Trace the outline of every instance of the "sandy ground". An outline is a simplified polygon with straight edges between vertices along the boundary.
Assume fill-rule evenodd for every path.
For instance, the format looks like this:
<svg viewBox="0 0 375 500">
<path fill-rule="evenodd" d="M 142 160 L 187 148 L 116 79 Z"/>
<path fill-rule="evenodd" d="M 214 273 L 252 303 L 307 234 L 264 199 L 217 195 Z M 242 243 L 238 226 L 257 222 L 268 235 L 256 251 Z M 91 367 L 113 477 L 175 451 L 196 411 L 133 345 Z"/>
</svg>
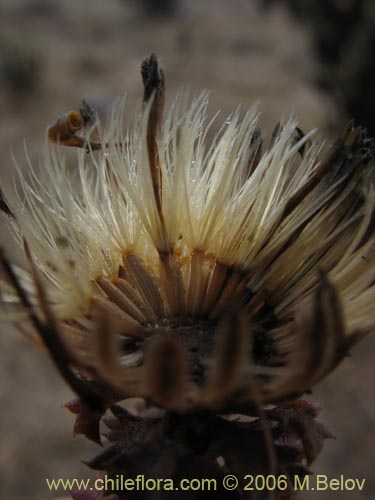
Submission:
<svg viewBox="0 0 375 500">
<path fill-rule="evenodd" d="M 0 44 L 19 44 L 34 51 L 40 62 L 39 84 L 33 95 L 18 97 L 0 83 L 0 142 L 2 183 L 10 180 L 14 168 L 10 147 L 22 169 L 26 167 L 23 137 L 32 162 L 38 163 L 46 125 L 62 112 L 79 106 L 80 100 L 84 97 L 102 112 L 116 96 L 127 94 L 127 114 L 131 116 L 142 94 L 139 72 L 140 61 L 151 52 L 159 53 L 167 78 L 168 102 L 172 101 L 181 86 L 191 88 L 192 95 L 206 88 L 212 91 L 210 108 L 211 112 L 221 109 L 220 122 L 241 103 L 245 109 L 257 99 L 261 100 L 262 126 L 270 132 L 277 121 L 294 111 L 299 117 L 302 129 L 320 128 L 323 135 L 338 125 L 338 113 L 328 96 L 317 91 L 311 84 L 314 65 L 306 35 L 279 6 L 267 14 L 259 11 L 251 0 L 182 0 L 178 15 L 170 20 L 151 21 L 142 15 L 133 1 L 70 0 L 52 1 L 2 0 L 0 4 Z M 71 438 L 73 417 L 61 406 L 73 396 L 56 374 L 48 357 L 7 326 L 2 326 L 0 338 L 0 398 L 1 404 L 0 497 L 14 500 L 40 500 L 62 496 L 64 492 L 54 493 L 48 491 L 44 478 L 91 477 L 91 473 L 80 461 L 91 457 L 97 448 L 81 438 Z M 309 499 L 372 500 L 375 496 L 375 479 L 373 474 L 375 405 L 373 371 L 375 341 L 368 338 L 337 371 L 315 391 L 311 398 L 322 403 L 322 418 L 336 435 L 338 440 L 329 441 L 314 467 L 316 472 L 335 478 L 343 474 L 348 477 L 366 478 L 365 492 L 311 493 L 303 497 Z M 3 224 L 2 245 L 9 249 L 13 247 Z"/>
</svg>

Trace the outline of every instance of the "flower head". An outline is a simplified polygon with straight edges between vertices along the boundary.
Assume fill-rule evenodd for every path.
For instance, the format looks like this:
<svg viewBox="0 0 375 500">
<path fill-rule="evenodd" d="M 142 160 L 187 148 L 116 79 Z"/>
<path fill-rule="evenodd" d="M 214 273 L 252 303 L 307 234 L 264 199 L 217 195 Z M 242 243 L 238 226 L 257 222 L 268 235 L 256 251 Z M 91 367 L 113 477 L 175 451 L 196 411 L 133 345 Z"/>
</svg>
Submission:
<svg viewBox="0 0 375 500">
<path fill-rule="evenodd" d="M 59 149 L 47 147 L 41 175 L 30 166 L 29 175 L 20 174 L 20 187 L 6 192 L 1 204 L 13 225 L 19 241 L 24 245 L 32 273 L 14 269 L 3 255 L 2 260 L 7 280 L 4 308 L 22 310 L 49 349 L 59 369 L 87 407 L 98 408 L 99 414 L 115 402 L 135 395 L 161 408 L 182 412 L 189 410 L 248 413 L 266 403 L 275 403 L 302 395 L 337 365 L 353 345 L 374 327 L 375 257 L 375 220 L 374 145 L 362 130 L 349 123 L 326 155 L 319 159 L 323 147 L 301 132 L 294 117 L 276 127 L 269 144 L 265 145 L 257 125 L 258 113 L 254 107 L 243 115 L 234 112 L 208 146 L 207 139 L 212 122 L 206 117 L 207 93 L 201 94 L 187 107 L 185 98 L 179 96 L 163 122 L 164 76 L 154 55 L 143 63 L 144 101 L 133 126 L 124 131 L 122 123 L 123 103 L 114 107 L 107 132 L 103 132 L 89 105 L 61 117 L 48 131 L 52 142 L 79 147 L 77 170 L 72 173 L 65 165 Z"/>
<path fill-rule="evenodd" d="M 123 395 L 141 395 L 171 405 L 204 404 L 211 393 L 238 392 L 239 401 L 253 400 L 253 381 L 259 384 L 262 399 L 272 401 L 305 391 L 338 363 L 350 346 L 373 326 L 372 308 L 374 296 L 374 227 L 375 197 L 374 172 L 370 162 L 374 147 L 361 130 L 348 125 L 323 161 L 316 158 L 322 147 L 301 132 L 293 118 L 275 129 L 271 143 L 261 155 L 262 141 L 255 107 L 241 117 L 238 111 L 227 120 L 209 147 L 205 141 L 210 125 L 206 116 L 207 94 L 200 95 L 187 109 L 181 97 L 177 99 L 163 124 L 161 119 L 164 94 L 164 76 L 153 55 L 142 66 L 145 89 L 144 104 L 137 117 L 135 126 L 124 133 L 121 123 L 122 104 L 114 108 L 107 133 L 100 133 L 88 106 L 59 119 L 51 129 L 59 142 L 87 146 L 89 154 L 79 151 L 77 172 L 71 174 L 57 151 L 48 147 L 41 178 L 31 167 L 28 178 L 20 174 L 20 188 L 6 195 L 20 241 L 25 240 L 39 288 L 44 287 L 45 303 L 30 291 L 35 314 L 42 318 L 46 306 L 55 319 L 57 332 L 71 354 L 75 367 L 96 373 Z M 61 134 L 62 125 L 76 118 L 77 128 Z M 88 122 L 91 138 L 75 135 Z M 33 281 L 23 270 L 22 282 Z"/>
</svg>

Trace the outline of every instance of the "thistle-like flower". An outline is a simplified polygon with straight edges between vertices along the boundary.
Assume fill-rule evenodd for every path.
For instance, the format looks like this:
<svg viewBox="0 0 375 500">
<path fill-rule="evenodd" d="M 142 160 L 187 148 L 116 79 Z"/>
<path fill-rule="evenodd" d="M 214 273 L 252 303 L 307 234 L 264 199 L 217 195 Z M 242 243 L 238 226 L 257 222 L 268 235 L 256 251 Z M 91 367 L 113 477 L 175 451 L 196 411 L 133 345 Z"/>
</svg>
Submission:
<svg viewBox="0 0 375 500">
<path fill-rule="evenodd" d="M 51 354 L 61 374 L 80 398 L 67 406 L 78 415 L 75 431 L 100 442 L 99 421 L 109 407 L 113 416 L 105 418 L 113 445 L 90 463 L 92 467 L 116 473 L 136 474 L 151 470 L 153 475 L 181 477 L 189 473 L 221 476 L 226 470 L 235 473 L 268 470 L 304 475 L 328 433 L 315 419 L 317 408 L 299 398 L 329 373 L 374 325 L 375 271 L 375 202 L 374 143 L 349 122 L 326 156 L 320 159 L 322 146 L 313 142 L 311 134 L 303 134 L 294 118 L 277 126 L 267 147 L 257 126 L 258 113 L 255 107 L 242 116 L 238 111 L 227 120 L 209 146 L 205 145 L 212 122 L 206 116 L 207 94 L 203 92 L 188 108 L 184 96 L 177 99 L 163 122 L 164 76 L 154 55 L 143 63 L 144 100 L 133 127 L 124 132 L 122 122 L 123 103 L 114 106 L 107 133 L 102 129 L 92 109 L 84 102 L 80 111 L 61 116 L 47 131 L 50 141 L 79 148 L 77 172 L 66 169 L 60 149 L 47 147 L 43 172 L 39 175 L 30 165 L 29 176 L 19 173 L 19 188 L 7 189 L 0 202 L 28 259 L 30 272 L 14 267 L 2 253 L 4 312 L 36 341 L 37 333 Z M 116 403 L 138 397 L 137 411 L 130 412 Z M 219 498 L 250 498 L 239 491 L 220 493 Z M 228 419 L 229 414 L 248 415 L 256 419 Z"/>
</svg>

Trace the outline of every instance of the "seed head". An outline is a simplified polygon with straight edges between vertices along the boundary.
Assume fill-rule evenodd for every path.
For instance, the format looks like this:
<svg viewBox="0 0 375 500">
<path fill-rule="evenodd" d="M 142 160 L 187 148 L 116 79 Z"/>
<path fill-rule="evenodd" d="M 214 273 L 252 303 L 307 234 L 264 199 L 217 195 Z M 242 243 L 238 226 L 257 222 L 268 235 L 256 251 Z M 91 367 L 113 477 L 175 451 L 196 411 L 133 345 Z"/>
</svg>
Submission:
<svg viewBox="0 0 375 500">
<path fill-rule="evenodd" d="M 326 155 L 311 133 L 303 134 L 294 117 L 276 127 L 268 145 L 257 128 L 258 109 L 233 113 L 209 145 L 207 138 L 212 123 L 206 115 L 207 93 L 200 94 L 188 107 L 180 95 L 163 121 L 164 75 L 154 54 L 142 64 L 144 99 L 133 126 L 122 126 L 123 102 L 116 103 L 106 132 L 86 102 L 79 111 L 62 115 L 47 131 L 51 142 L 78 147 L 77 170 L 72 174 L 65 166 L 61 150 L 47 146 L 41 174 L 30 167 L 27 175 L 19 172 L 19 189 L 7 189 L 0 202 L 29 261 L 30 272 L 13 267 L 2 253 L 5 315 L 27 321 L 49 350 L 59 370 L 81 400 L 69 408 L 79 415 L 75 429 L 99 441 L 98 422 L 106 408 L 111 406 L 117 420 L 129 422 L 114 404 L 132 396 L 175 415 L 239 413 L 258 416 L 265 404 L 273 404 L 301 396 L 329 373 L 374 325 L 375 271 L 375 215 L 374 144 L 363 131 L 349 122 Z M 298 404 L 292 408 L 311 429 L 314 411 Z M 310 462 L 321 447 L 320 440 L 305 454 Z M 277 411 L 266 418 L 278 422 Z M 105 469 L 102 459 L 93 465 Z M 319 427 L 322 439 L 328 434 Z M 291 408 L 280 406 L 282 414 Z M 230 426 L 221 420 L 216 426 Z"/>
</svg>

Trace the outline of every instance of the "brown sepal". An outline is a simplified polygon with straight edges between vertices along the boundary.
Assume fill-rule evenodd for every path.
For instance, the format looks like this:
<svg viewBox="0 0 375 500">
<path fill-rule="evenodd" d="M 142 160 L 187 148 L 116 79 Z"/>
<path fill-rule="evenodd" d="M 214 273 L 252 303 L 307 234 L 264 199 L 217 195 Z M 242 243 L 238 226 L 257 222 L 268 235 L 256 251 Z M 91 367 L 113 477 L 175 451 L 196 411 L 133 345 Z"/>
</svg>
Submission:
<svg viewBox="0 0 375 500">
<path fill-rule="evenodd" d="M 292 447 L 299 449 L 301 444 L 304 457 L 310 465 L 320 452 L 322 448 L 324 439 L 335 437 L 320 423 L 314 420 L 319 411 L 318 407 L 304 400 L 297 400 L 280 405 L 274 409 L 267 412 L 268 417 L 277 422 L 277 426 L 273 433 L 276 438 L 276 445 Z"/>
<path fill-rule="evenodd" d="M 100 445 L 102 444 L 99 430 L 100 426 L 100 421 L 102 417 L 102 412 L 93 410 L 87 406 L 78 398 L 77 398 L 70 401 L 64 405 L 67 409 L 77 416 L 75 421 L 73 435 L 84 435 L 90 440 Z"/>
</svg>

